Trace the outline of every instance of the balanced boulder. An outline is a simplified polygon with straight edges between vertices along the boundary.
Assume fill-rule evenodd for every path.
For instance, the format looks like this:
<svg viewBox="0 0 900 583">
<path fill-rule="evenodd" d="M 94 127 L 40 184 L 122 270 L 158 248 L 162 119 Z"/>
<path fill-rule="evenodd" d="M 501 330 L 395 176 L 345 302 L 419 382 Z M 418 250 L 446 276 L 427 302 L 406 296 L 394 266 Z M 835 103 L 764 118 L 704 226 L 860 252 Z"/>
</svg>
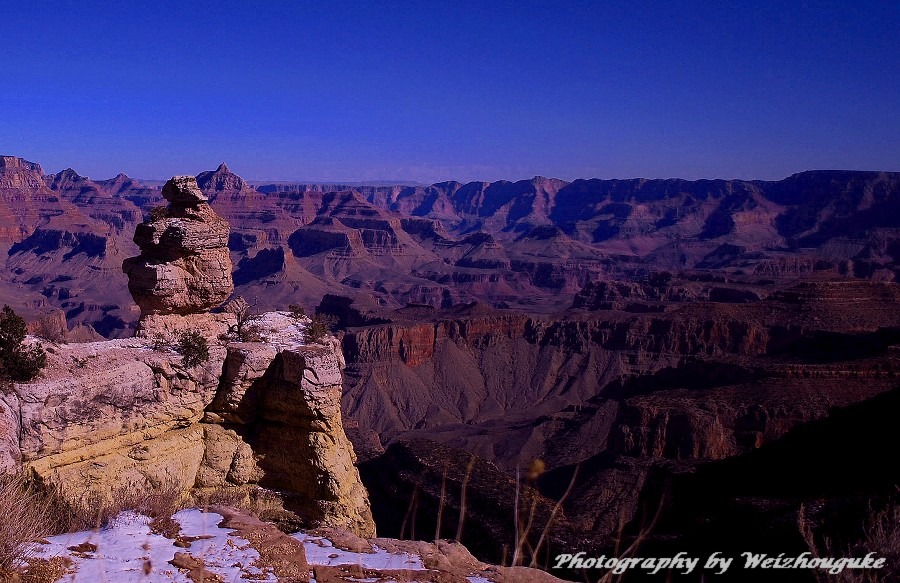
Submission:
<svg viewBox="0 0 900 583">
<path fill-rule="evenodd" d="M 232 267 L 228 249 L 229 224 L 209 206 L 207 197 L 200 191 L 196 179 L 190 176 L 176 176 L 167 182 L 161 192 L 170 205 L 152 210 L 149 220 L 138 225 L 133 239 L 141 251 L 141 255 L 124 260 L 123 269 L 129 280 L 128 288 L 144 317 L 151 314 L 185 314 L 202 313 L 221 304 L 233 292 Z"/>
</svg>

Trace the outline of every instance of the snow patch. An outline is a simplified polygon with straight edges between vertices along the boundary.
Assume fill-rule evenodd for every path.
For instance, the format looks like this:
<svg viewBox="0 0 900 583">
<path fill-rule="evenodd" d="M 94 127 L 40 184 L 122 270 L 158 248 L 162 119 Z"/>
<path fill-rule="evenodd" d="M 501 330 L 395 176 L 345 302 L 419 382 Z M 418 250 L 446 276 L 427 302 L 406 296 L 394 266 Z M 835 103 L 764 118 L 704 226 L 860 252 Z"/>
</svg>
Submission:
<svg viewBox="0 0 900 583">
<path fill-rule="evenodd" d="M 425 570 L 421 558 L 407 553 L 391 553 L 376 545 L 372 546 L 374 553 L 360 553 L 344 550 L 334 547 L 333 543 L 326 538 L 312 536 L 299 531 L 291 536 L 303 543 L 309 564 L 314 565 L 334 566 L 341 565 L 358 565 L 364 568 L 384 570 Z"/>
<path fill-rule="evenodd" d="M 74 561 L 75 575 L 66 575 L 60 580 L 75 583 L 94 583 L 100 581 L 128 583 L 162 583 L 166 582 L 191 583 L 187 576 L 169 563 L 177 552 L 186 552 L 204 561 L 207 570 L 220 576 L 226 581 L 278 581 L 274 574 L 257 569 L 252 563 L 259 558 L 258 552 L 250 547 L 248 540 L 230 534 L 231 530 L 216 526 L 224 519 L 221 515 L 193 509 L 178 512 L 173 517 L 181 526 L 181 535 L 187 537 L 205 537 L 192 542 L 190 548 L 175 547 L 174 541 L 150 532 L 150 518 L 131 512 L 124 512 L 111 521 L 108 527 L 95 531 L 84 531 L 49 537 L 49 544 L 36 546 L 33 556 L 40 558 L 67 556 Z M 76 552 L 68 548 L 89 542 L 98 548 L 93 552 Z M 150 572 L 144 573 L 148 560 Z"/>
</svg>

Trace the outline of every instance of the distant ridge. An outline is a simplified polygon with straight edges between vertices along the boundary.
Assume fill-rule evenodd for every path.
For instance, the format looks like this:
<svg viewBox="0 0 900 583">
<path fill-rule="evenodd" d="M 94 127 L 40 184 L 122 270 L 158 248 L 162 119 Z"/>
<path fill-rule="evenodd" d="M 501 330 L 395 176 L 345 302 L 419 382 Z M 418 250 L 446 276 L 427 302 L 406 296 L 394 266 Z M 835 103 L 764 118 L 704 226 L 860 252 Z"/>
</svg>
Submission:
<svg viewBox="0 0 900 583">
<path fill-rule="evenodd" d="M 196 177 L 214 209 L 232 225 L 228 243 L 237 293 L 260 301 L 260 309 L 279 309 L 293 302 L 317 303 L 326 294 L 362 296 L 382 307 L 399 308 L 409 303 L 445 307 L 476 301 L 531 312 L 548 312 L 570 306 L 576 294 L 591 282 L 610 280 L 638 281 L 660 271 L 749 283 L 805 277 L 849 277 L 882 281 L 900 281 L 900 173 L 861 171 L 807 171 L 776 181 L 649 179 L 567 181 L 544 177 L 514 181 L 420 184 L 260 182 L 246 181 L 223 164 Z M 135 318 L 121 266 L 122 258 L 135 255 L 134 229 L 163 199 L 155 181 L 138 181 L 123 175 L 95 181 L 69 168 L 45 175 L 40 165 L 11 156 L 0 159 L 0 248 L 7 264 L 0 280 L 0 294 L 40 310 L 63 309 L 71 324 L 90 323 L 104 336 L 125 335 Z"/>
</svg>

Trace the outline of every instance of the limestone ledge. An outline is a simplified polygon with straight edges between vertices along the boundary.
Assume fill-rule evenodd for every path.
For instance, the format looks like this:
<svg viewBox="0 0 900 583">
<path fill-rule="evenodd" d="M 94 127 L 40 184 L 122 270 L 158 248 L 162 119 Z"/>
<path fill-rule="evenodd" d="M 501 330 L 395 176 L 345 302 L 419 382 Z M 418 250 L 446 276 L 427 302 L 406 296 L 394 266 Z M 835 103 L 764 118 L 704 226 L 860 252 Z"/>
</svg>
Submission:
<svg viewBox="0 0 900 583">
<path fill-rule="evenodd" d="M 36 382 L 17 385 L 0 399 L 0 472 L 24 466 L 43 481 L 57 485 L 66 496 L 75 501 L 91 496 L 109 500 L 123 491 L 147 492 L 175 488 L 187 495 L 200 490 L 261 486 L 285 492 L 285 509 L 303 525 L 342 526 L 367 537 L 375 534 L 367 497 L 355 466 L 355 456 L 341 424 L 340 403 L 343 358 L 333 337 L 320 344 L 305 345 L 301 339 L 308 320 L 297 320 L 284 313 L 267 313 L 253 320 L 262 342 L 228 342 L 220 339 L 234 320 L 227 314 L 155 315 L 146 317 L 136 338 L 69 345 L 46 345 L 49 363 L 44 375 Z M 181 330 L 198 330 L 209 340 L 210 361 L 195 367 L 185 368 L 173 347 Z"/>
</svg>

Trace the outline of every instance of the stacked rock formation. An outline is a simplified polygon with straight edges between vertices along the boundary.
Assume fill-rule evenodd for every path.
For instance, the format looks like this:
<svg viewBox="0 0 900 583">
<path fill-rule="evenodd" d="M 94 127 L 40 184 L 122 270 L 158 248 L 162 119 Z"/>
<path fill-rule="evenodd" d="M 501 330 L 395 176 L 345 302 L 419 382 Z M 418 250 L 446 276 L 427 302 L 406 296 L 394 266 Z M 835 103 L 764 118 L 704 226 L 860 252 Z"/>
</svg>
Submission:
<svg viewBox="0 0 900 583">
<path fill-rule="evenodd" d="M 176 176 L 167 182 L 162 190 L 163 197 L 170 203 L 168 207 L 152 213 L 150 220 L 138 225 L 133 240 L 141 249 L 141 255 L 126 260 L 122 266 L 129 279 L 129 290 L 141 310 L 142 317 L 152 314 L 183 314 L 202 313 L 222 303 L 233 292 L 232 267 L 228 249 L 229 224 L 209 206 L 207 197 L 200 190 L 194 176 Z"/>
</svg>

